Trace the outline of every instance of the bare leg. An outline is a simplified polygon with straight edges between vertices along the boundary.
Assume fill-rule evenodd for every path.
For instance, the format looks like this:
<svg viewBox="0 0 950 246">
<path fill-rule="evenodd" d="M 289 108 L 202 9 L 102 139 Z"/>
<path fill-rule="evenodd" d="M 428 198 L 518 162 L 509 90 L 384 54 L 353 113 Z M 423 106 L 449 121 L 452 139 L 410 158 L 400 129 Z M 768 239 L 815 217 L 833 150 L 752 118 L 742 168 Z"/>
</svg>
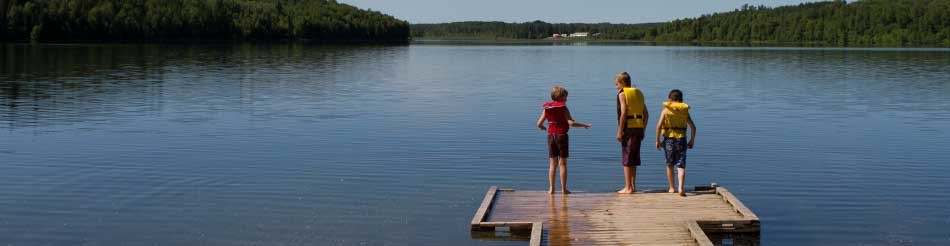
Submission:
<svg viewBox="0 0 950 246">
<path fill-rule="evenodd" d="M 558 159 L 560 160 L 559 166 L 560 172 L 561 186 L 561 190 L 563 194 L 568 194 L 572 193 L 567 189 L 567 158 L 563 158 Z"/>
<path fill-rule="evenodd" d="M 679 174 L 678 176 L 679 180 L 678 184 L 680 197 L 681 196 L 685 196 L 684 182 L 685 180 L 685 168 L 681 167 L 677 169 Z"/>
<path fill-rule="evenodd" d="M 629 166 L 630 172 L 630 177 L 631 175 L 630 181 L 631 185 L 630 188 L 631 188 L 630 192 L 632 195 L 635 191 L 636 186 L 636 182 L 637 166 L 631 166 L 630 168 Z"/>
<path fill-rule="evenodd" d="M 666 173 L 668 180 L 668 193 L 673 193 L 675 192 L 674 185 L 674 179 L 673 166 L 671 165 L 667 165 L 666 172 Z"/>
<path fill-rule="evenodd" d="M 557 159 L 556 157 L 554 158 L 549 158 L 549 186 L 548 193 L 553 195 L 554 191 L 555 173 L 557 165 Z"/>
<path fill-rule="evenodd" d="M 631 180 L 629 167 L 625 166 L 623 167 L 624 173 L 624 178 L 625 184 L 623 188 L 617 191 L 617 193 L 624 194 L 630 194 L 632 189 L 631 186 L 630 178 Z"/>
<path fill-rule="evenodd" d="M 625 166 L 623 167 L 624 171 L 624 176 L 625 184 L 624 188 L 618 191 L 617 192 L 617 193 L 624 194 L 630 194 L 634 193 L 635 188 L 635 184 L 636 166 Z"/>
</svg>

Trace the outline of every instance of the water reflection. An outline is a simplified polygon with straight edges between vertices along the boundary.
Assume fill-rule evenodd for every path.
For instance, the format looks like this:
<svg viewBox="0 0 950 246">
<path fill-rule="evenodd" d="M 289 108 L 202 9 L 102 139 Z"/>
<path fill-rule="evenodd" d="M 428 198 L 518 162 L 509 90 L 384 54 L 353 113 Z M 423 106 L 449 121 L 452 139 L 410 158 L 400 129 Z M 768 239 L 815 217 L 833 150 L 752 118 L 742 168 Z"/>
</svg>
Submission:
<svg viewBox="0 0 950 246">
<path fill-rule="evenodd" d="M 351 87 L 335 87 L 340 77 L 363 73 L 391 74 L 385 72 L 394 58 L 399 57 L 400 48 L 371 47 L 280 45 L 22 45 L 6 44 L 0 49 L 4 58 L 0 64 L 0 127 L 13 129 L 38 127 L 46 125 L 69 125 L 85 122 L 91 123 L 103 121 L 126 122 L 132 119 L 171 111 L 186 113 L 173 120 L 185 123 L 208 121 L 207 115 L 200 112 L 237 108 L 242 113 L 256 115 L 255 119 L 295 116 L 260 108 L 261 104 L 276 107 L 288 107 L 272 100 L 307 98 L 314 104 L 297 104 L 291 106 L 318 109 L 334 106 L 319 103 L 330 98 L 354 96 L 359 92 Z M 323 119 L 339 119 L 348 115 L 326 110 L 317 110 L 327 112 L 316 116 Z M 368 64 L 353 61 L 373 57 L 378 61 Z M 372 79 L 358 82 L 372 84 Z"/>
<path fill-rule="evenodd" d="M 761 245 L 760 239 L 760 235 L 756 233 L 707 233 L 707 235 L 711 241 L 716 245 L 723 246 L 757 246 Z"/>
<path fill-rule="evenodd" d="M 570 233 L 570 227 L 568 211 L 568 195 L 552 195 L 549 196 L 550 219 L 549 223 L 551 228 L 548 231 L 548 245 L 557 245 L 570 246 L 573 240 Z"/>
</svg>

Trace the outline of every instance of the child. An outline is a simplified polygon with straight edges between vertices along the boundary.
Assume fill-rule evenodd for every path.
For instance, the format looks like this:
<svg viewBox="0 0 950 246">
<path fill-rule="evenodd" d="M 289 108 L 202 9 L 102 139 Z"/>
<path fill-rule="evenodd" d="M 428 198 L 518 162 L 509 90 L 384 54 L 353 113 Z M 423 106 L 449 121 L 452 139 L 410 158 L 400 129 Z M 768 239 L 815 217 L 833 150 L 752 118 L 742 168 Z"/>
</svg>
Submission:
<svg viewBox="0 0 950 246">
<path fill-rule="evenodd" d="M 641 163 L 640 156 L 640 145 L 644 138 L 646 124 L 649 117 L 649 113 L 645 105 L 643 93 L 638 89 L 632 86 L 631 80 L 629 74 L 625 72 L 621 72 L 615 78 L 615 86 L 618 90 L 617 101 L 618 123 L 618 127 L 616 139 L 621 142 L 622 156 L 622 164 L 624 171 L 625 185 L 623 189 L 617 191 L 617 193 L 626 194 L 631 194 L 635 192 L 636 169 Z"/>
<path fill-rule="evenodd" d="M 566 101 L 568 96 L 568 92 L 565 88 L 558 86 L 552 87 L 551 96 L 552 101 L 543 104 L 543 110 L 541 115 L 537 122 L 537 128 L 548 131 L 547 143 L 549 152 L 549 194 L 554 194 L 554 181 L 556 168 L 560 165 L 561 190 L 563 194 L 569 194 L 570 192 L 567 188 L 567 163 L 569 144 L 567 132 L 570 127 L 579 127 L 590 128 L 591 124 L 576 122 L 574 121 L 566 105 Z M 542 124 L 546 119 L 549 123 L 547 128 Z"/>
<path fill-rule="evenodd" d="M 668 192 L 674 193 L 673 176 L 673 166 L 676 165 L 679 173 L 678 192 L 680 196 L 685 196 L 684 184 L 685 174 L 686 154 L 687 148 L 692 149 L 694 145 L 696 132 L 696 128 L 689 114 L 689 105 L 683 103 L 683 95 L 680 90 L 674 89 L 668 93 L 668 101 L 663 103 L 664 108 L 656 128 L 656 147 L 658 150 L 662 147 L 664 149 L 667 166 L 667 174 L 669 187 Z M 687 144 L 685 132 L 688 124 L 690 131 L 690 136 Z M 663 142 L 659 141 L 662 134 Z"/>
</svg>

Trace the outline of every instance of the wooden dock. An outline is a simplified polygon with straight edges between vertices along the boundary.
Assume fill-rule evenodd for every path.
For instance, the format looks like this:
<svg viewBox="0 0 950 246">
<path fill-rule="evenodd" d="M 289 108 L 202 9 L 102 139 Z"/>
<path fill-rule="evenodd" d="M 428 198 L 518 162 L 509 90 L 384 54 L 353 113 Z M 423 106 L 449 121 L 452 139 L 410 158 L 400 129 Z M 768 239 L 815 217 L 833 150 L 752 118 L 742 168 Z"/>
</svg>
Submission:
<svg viewBox="0 0 950 246">
<path fill-rule="evenodd" d="M 726 189 L 714 185 L 707 187 L 698 187 L 686 197 L 681 197 L 674 193 L 658 192 L 639 192 L 635 194 L 598 193 L 548 194 L 544 191 L 517 191 L 490 187 L 470 226 L 475 238 L 476 232 L 495 231 L 508 231 L 512 234 L 523 235 L 532 246 L 549 245 L 693 245 L 710 246 L 714 245 L 707 234 L 722 233 L 754 233 L 757 237 L 759 229 L 759 218 Z"/>
</svg>

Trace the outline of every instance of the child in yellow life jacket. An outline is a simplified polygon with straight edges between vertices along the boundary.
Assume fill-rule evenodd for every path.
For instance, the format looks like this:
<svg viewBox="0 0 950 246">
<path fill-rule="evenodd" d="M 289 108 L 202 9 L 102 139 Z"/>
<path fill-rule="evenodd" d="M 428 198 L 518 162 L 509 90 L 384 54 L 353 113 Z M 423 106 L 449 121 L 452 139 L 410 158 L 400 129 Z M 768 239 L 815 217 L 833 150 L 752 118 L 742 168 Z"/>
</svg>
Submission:
<svg viewBox="0 0 950 246">
<path fill-rule="evenodd" d="M 624 172 L 625 187 L 616 192 L 623 194 L 633 194 L 636 189 L 636 176 L 637 166 L 641 165 L 640 150 L 641 143 L 644 139 L 646 126 L 649 118 L 649 113 L 645 104 L 643 93 L 637 88 L 633 86 L 629 74 L 625 72 L 621 72 L 615 78 L 615 86 L 618 90 L 617 101 L 618 128 L 616 138 L 621 144 L 622 164 Z"/>
<path fill-rule="evenodd" d="M 684 184 L 686 159 L 686 149 L 693 149 L 696 132 L 696 128 L 689 114 L 690 105 L 683 103 L 683 95 L 680 90 L 674 89 L 668 95 L 668 101 L 663 103 L 664 108 L 656 128 L 656 147 L 658 150 L 662 147 L 664 149 L 667 166 L 667 173 L 669 188 L 668 192 L 671 193 L 675 192 L 673 182 L 673 165 L 677 166 L 678 176 L 678 192 L 680 196 L 685 196 Z M 686 137 L 686 129 L 687 125 L 690 129 L 688 143 Z M 660 135 L 663 138 L 661 143 Z"/>
</svg>

